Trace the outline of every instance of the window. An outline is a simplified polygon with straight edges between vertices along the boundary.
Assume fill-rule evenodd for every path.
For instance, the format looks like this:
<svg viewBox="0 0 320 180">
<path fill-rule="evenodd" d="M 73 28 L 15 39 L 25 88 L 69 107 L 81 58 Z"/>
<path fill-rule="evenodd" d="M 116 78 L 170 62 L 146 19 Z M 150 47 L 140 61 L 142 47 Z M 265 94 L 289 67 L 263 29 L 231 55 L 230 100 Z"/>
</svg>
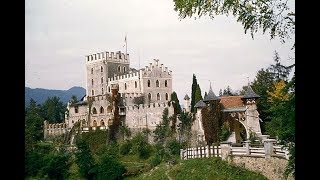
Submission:
<svg viewBox="0 0 320 180">
<path fill-rule="evenodd" d="M 101 77 L 101 85 L 103 82 L 103 77 Z"/>
<path fill-rule="evenodd" d="M 101 105 L 100 110 L 100 114 L 104 113 L 104 109 Z"/>
<path fill-rule="evenodd" d="M 102 94 L 104 94 L 104 89 L 102 87 Z"/>
<path fill-rule="evenodd" d="M 127 72 L 126 71 L 126 67 L 123 67 L 123 73 Z"/>
<path fill-rule="evenodd" d="M 165 99 L 168 100 L 168 94 L 166 93 L 165 95 Z"/>
<path fill-rule="evenodd" d="M 157 93 L 157 100 L 160 100 L 160 95 L 161 94 Z"/>
<path fill-rule="evenodd" d="M 91 81 L 93 87 L 94 83 L 94 80 L 93 79 Z"/>
<path fill-rule="evenodd" d="M 75 106 L 75 113 L 78 113 L 78 106 Z"/>
<path fill-rule="evenodd" d="M 110 87 L 108 87 L 108 91 L 110 94 Z"/>
<path fill-rule="evenodd" d="M 93 122 L 93 126 L 96 127 L 97 125 L 97 123 L 95 119 Z"/>
<path fill-rule="evenodd" d="M 121 72 L 121 68 L 122 67 L 118 66 L 118 72 Z"/>
<path fill-rule="evenodd" d="M 150 87 L 150 80 L 148 80 L 147 85 L 148 83 L 148 87 Z"/>
<path fill-rule="evenodd" d="M 148 97 L 149 103 L 151 100 L 151 92 L 150 94 L 149 92 Z"/>
<path fill-rule="evenodd" d="M 101 65 L 101 72 L 103 72 L 103 67 Z"/>
<path fill-rule="evenodd" d="M 167 87 L 167 80 L 165 80 L 165 87 Z"/>
<path fill-rule="evenodd" d="M 137 82 L 135 80 L 135 88 L 137 88 Z"/>
<path fill-rule="evenodd" d="M 91 74 L 93 74 L 93 68 L 91 68 Z"/>
<path fill-rule="evenodd" d="M 125 82 L 125 90 L 127 90 L 127 86 Z"/>
<path fill-rule="evenodd" d="M 113 107 L 109 106 L 107 108 L 107 113 L 111 113 L 112 112 L 112 108 Z"/>
<path fill-rule="evenodd" d="M 92 109 L 93 114 L 97 114 L 97 111 L 95 107 L 93 107 L 93 111 Z"/>
<path fill-rule="evenodd" d="M 156 87 L 159 87 L 159 82 L 160 81 L 156 80 Z"/>
<path fill-rule="evenodd" d="M 94 90 L 92 90 L 92 96 L 94 96 Z"/>
<path fill-rule="evenodd" d="M 100 126 L 105 126 L 105 124 L 103 120 L 100 121 Z"/>
</svg>

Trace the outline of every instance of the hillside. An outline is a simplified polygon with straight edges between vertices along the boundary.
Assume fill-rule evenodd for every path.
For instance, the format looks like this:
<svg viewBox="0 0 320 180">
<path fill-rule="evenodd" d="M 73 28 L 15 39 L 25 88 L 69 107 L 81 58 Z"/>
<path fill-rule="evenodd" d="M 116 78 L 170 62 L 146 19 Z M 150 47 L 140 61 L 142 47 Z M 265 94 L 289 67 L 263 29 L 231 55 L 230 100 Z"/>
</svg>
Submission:
<svg viewBox="0 0 320 180">
<path fill-rule="evenodd" d="M 25 106 L 28 106 L 30 99 L 32 98 L 39 104 L 41 104 L 45 102 L 48 97 L 51 97 L 56 96 L 60 98 L 60 102 L 61 101 L 65 104 L 69 101 L 72 95 L 78 96 L 77 97 L 79 101 L 85 94 L 85 89 L 81 87 L 76 87 L 76 86 L 66 90 L 53 90 L 49 89 L 37 88 L 33 89 L 28 87 L 25 87 Z"/>
<path fill-rule="evenodd" d="M 174 165 L 169 165 L 162 163 L 150 171 L 144 173 L 139 176 L 135 177 L 128 177 L 124 179 L 133 179 L 137 180 L 142 179 L 146 180 L 159 179 L 167 180 L 174 179 L 180 180 L 205 179 L 229 179 L 246 180 L 251 179 L 260 180 L 266 180 L 267 178 L 259 173 L 248 170 L 244 168 L 228 164 L 228 163 L 218 158 L 206 158 L 202 159 L 197 159 L 183 160 L 185 161 L 180 160 Z"/>
</svg>

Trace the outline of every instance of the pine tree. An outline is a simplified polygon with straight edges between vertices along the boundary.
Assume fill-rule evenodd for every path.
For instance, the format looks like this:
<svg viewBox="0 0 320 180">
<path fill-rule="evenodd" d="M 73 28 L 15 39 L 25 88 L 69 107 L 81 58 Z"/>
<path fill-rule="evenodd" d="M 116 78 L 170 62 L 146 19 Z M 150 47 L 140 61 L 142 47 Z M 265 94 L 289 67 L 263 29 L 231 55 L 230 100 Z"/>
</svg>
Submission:
<svg viewBox="0 0 320 180">
<path fill-rule="evenodd" d="M 199 85 L 198 83 L 195 95 L 195 103 L 196 103 L 201 100 L 203 99 L 201 94 L 201 90 Z"/>
<path fill-rule="evenodd" d="M 191 93 L 191 112 L 194 112 L 195 109 L 194 106 L 196 102 L 195 101 L 195 97 L 197 86 L 198 86 L 197 81 L 195 74 L 193 74 L 192 90 Z"/>
</svg>

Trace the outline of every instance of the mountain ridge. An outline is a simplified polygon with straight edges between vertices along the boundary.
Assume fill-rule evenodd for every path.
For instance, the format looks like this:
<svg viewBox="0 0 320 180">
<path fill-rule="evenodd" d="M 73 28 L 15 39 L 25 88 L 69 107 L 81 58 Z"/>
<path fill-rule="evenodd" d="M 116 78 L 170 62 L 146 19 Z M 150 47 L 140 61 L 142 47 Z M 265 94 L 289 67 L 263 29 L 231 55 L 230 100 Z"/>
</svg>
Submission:
<svg viewBox="0 0 320 180">
<path fill-rule="evenodd" d="M 84 95 L 85 95 L 86 91 L 83 87 L 78 86 L 74 86 L 66 90 L 51 89 L 39 88 L 35 88 L 25 87 L 25 106 L 26 108 L 29 104 L 31 98 L 35 100 L 38 103 L 36 104 L 41 104 L 45 102 L 47 99 L 47 98 L 55 96 L 59 97 L 61 102 L 62 102 L 65 104 L 69 101 L 73 94 L 74 95 L 75 95 L 79 101 Z"/>
</svg>

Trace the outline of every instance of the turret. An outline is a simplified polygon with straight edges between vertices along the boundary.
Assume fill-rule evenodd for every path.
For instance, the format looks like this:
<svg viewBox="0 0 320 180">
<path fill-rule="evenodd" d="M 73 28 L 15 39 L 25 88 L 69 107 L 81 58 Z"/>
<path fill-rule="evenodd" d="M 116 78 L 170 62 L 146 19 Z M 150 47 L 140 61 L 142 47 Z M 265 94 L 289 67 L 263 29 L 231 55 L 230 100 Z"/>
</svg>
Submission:
<svg viewBox="0 0 320 180">
<path fill-rule="evenodd" d="M 190 99 L 188 95 L 186 94 L 184 98 L 184 108 L 185 112 L 190 112 Z"/>
</svg>

